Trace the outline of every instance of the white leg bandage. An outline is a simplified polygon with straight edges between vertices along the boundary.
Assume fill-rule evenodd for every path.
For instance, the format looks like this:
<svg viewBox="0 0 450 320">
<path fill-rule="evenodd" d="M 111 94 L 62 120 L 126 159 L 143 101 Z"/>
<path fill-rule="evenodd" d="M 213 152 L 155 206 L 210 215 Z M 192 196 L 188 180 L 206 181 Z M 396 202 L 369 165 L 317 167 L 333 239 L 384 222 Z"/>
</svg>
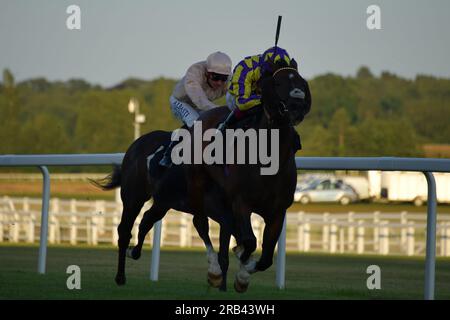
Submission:
<svg viewBox="0 0 450 320">
<path fill-rule="evenodd" d="M 257 271 L 256 268 L 257 260 L 256 260 L 252 257 L 250 257 L 246 262 L 244 265 L 240 260 L 239 262 L 241 271 L 244 270 L 249 273 L 253 273 Z M 244 251 L 244 248 L 241 246 L 235 246 L 237 247 L 233 248 L 233 251 L 239 260 Z"/>
<path fill-rule="evenodd" d="M 222 274 L 222 272 L 220 266 L 218 262 L 218 256 L 216 252 L 214 252 L 213 248 L 208 246 L 207 249 L 208 268 L 208 272 L 214 274 L 214 275 L 218 275 Z"/>
</svg>

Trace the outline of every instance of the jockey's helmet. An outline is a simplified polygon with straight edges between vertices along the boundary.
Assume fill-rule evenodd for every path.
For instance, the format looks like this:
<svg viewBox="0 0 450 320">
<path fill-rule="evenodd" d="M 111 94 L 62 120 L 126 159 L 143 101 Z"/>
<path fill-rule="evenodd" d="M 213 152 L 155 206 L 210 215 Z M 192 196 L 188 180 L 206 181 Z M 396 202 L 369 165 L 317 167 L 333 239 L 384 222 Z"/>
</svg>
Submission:
<svg viewBox="0 0 450 320">
<path fill-rule="evenodd" d="M 285 49 L 278 47 L 271 47 L 264 52 L 262 56 L 262 59 L 265 63 L 270 60 L 275 63 L 280 60 L 284 60 L 289 66 L 290 62 L 290 58 L 289 55 Z"/>
<path fill-rule="evenodd" d="M 232 62 L 229 56 L 226 54 L 222 52 L 218 51 L 213 53 L 208 56 L 206 61 L 207 67 L 207 71 L 209 72 L 226 75 L 230 75 L 231 74 Z"/>
</svg>

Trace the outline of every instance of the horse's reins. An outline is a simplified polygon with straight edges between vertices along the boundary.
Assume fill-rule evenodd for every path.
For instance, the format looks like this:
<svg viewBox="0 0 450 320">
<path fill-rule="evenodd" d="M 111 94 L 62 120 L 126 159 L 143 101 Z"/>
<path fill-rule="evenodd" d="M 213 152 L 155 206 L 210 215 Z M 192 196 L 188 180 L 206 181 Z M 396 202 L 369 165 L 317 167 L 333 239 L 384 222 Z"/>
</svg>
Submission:
<svg viewBox="0 0 450 320">
<path fill-rule="evenodd" d="M 290 70 L 293 71 L 299 75 L 298 72 L 298 70 L 292 67 L 284 67 L 280 68 L 273 73 L 272 77 L 275 78 L 275 76 L 278 72 L 286 70 Z M 282 110 L 278 110 L 280 115 L 283 116 L 284 113 L 288 112 L 286 105 L 283 100 L 280 99 L 280 102 L 282 106 Z M 270 117 L 265 110 L 266 115 L 270 122 Z M 292 73 L 290 77 L 289 76 L 291 83 L 292 81 Z"/>
<path fill-rule="evenodd" d="M 298 75 L 298 73 L 297 69 L 296 69 L 292 67 L 283 67 L 281 68 L 280 68 L 273 73 L 272 77 L 275 77 L 276 74 L 281 71 L 286 70 L 290 70 L 295 71 Z"/>
</svg>

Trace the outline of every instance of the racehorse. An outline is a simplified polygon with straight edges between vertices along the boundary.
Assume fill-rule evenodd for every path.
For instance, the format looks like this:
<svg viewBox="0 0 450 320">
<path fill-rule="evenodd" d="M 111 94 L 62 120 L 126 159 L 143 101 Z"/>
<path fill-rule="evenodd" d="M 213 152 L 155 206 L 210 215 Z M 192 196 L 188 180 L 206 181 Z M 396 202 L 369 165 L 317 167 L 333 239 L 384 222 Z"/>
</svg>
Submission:
<svg viewBox="0 0 450 320">
<path fill-rule="evenodd" d="M 118 267 L 115 279 L 118 285 L 125 285 L 125 259 L 127 255 L 134 259 L 139 259 L 145 237 L 156 221 L 162 219 L 170 208 L 193 214 L 193 222 L 207 249 L 209 266 L 208 273 L 208 283 L 225 291 L 228 265 L 228 252 L 230 237 L 234 235 L 238 245 L 234 250 L 241 263 L 241 269 L 236 278 L 234 286 L 238 292 L 246 291 L 248 284 L 249 272 L 262 271 L 268 268 L 272 263 L 274 248 L 279 236 L 286 210 L 292 203 L 296 180 L 296 170 L 294 158 L 296 141 L 293 125 L 301 122 L 310 109 L 311 99 L 308 84 L 298 73 L 296 64 L 293 60 L 290 66 L 271 64 L 271 71 L 263 75 L 260 85 L 262 93 L 261 113 L 253 127 L 279 130 L 281 144 L 279 154 L 281 168 L 275 176 L 261 176 L 258 165 L 209 166 L 187 165 L 176 165 L 159 175 L 149 175 L 149 162 L 157 163 L 162 156 L 161 146 L 166 146 L 170 140 L 171 132 L 153 131 L 137 139 L 126 152 L 121 167 L 116 167 L 113 173 L 103 181 L 93 183 L 106 190 L 121 186 L 121 196 L 123 203 L 123 209 L 121 221 L 118 227 L 119 239 Z M 261 259 L 256 263 L 248 258 L 256 248 L 256 240 L 251 227 L 250 216 L 253 211 L 264 218 L 266 225 L 263 238 L 263 249 Z M 217 108 L 204 113 L 199 119 L 204 124 L 203 128 L 214 127 L 226 116 L 226 108 Z M 153 205 L 145 213 L 139 226 L 138 243 L 135 247 L 129 248 L 132 227 L 145 202 L 153 197 Z M 220 245 L 217 257 L 208 234 L 209 229 L 207 215 L 220 224 Z"/>
<path fill-rule="evenodd" d="M 235 289 L 239 292 L 246 291 L 248 286 L 251 273 L 265 270 L 272 265 L 275 246 L 280 235 L 287 208 L 291 206 L 295 190 L 297 173 L 295 162 L 295 153 L 299 147 L 299 137 L 296 133 L 294 127 L 302 121 L 311 108 L 311 95 L 307 81 L 299 74 L 296 61 L 292 59 L 289 65 L 284 62 L 270 63 L 270 68 L 262 76 L 258 85 L 261 91 L 260 116 L 255 118 L 246 128 L 265 129 L 269 132 L 277 130 L 279 134 L 279 150 L 275 148 L 279 161 L 279 171 L 273 175 L 261 175 L 262 164 L 196 165 L 187 166 L 189 179 L 196 179 L 196 183 L 190 183 L 188 193 L 193 207 L 198 215 L 203 215 L 203 200 L 206 195 L 207 187 L 212 181 L 224 191 L 226 201 L 225 206 L 232 208 L 233 219 L 240 242 L 234 250 L 240 260 L 241 266 L 234 283 Z M 250 219 L 253 212 L 264 218 L 265 225 L 263 237 L 261 258 L 257 261 L 250 257 L 255 250 L 257 242 L 253 232 Z M 199 119 L 202 123 L 202 131 L 215 128 L 228 112 L 225 108 L 216 108 L 202 114 Z M 271 145 L 269 140 L 266 151 Z M 224 144 L 231 144 L 228 140 Z"/>
<path fill-rule="evenodd" d="M 91 180 L 95 185 L 105 190 L 121 187 L 121 197 L 123 204 L 123 209 L 120 223 L 117 230 L 119 235 L 118 246 L 118 266 L 115 280 L 118 285 L 124 285 L 126 281 L 125 270 L 125 261 L 127 256 L 135 260 L 139 259 L 146 234 L 150 231 L 156 221 L 162 219 L 170 208 L 188 213 L 193 214 L 193 223 L 206 247 L 209 266 L 208 271 L 208 283 L 214 287 L 220 287 L 221 291 L 226 291 L 226 277 L 229 261 L 228 255 L 230 238 L 232 234 L 233 224 L 230 213 L 231 209 L 226 206 L 227 201 L 222 198 L 224 193 L 211 183 L 205 196 L 203 204 L 208 216 L 220 224 L 219 255 L 215 253 L 208 233 L 209 229 L 208 218 L 203 215 L 196 215 L 194 210 L 190 207 L 187 197 L 187 188 L 188 183 L 185 172 L 181 165 L 173 166 L 169 169 L 157 167 L 157 170 L 165 170 L 154 175 L 149 174 L 149 163 L 158 163 L 162 156 L 164 147 L 170 142 L 171 133 L 163 131 L 154 131 L 142 136 L 132 143 L 126 152 L 120 167 L 116 166 L 111 174 L 102 180 L 98 181 Z M 132 228 L 137 217 L 143 206 L 152 197 L 153 203 L 150 209 L 145 212 L 139 226 L 138 241 L 136 247 L 129 247 Z"/>
</svg>

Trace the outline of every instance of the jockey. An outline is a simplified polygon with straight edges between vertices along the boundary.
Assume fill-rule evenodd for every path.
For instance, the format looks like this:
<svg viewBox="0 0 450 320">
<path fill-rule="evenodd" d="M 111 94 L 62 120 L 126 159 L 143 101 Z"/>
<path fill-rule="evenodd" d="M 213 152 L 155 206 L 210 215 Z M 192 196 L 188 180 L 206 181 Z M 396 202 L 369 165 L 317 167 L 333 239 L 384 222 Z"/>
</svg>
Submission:
<svg viewBox="0 0 450 320">
<path fill-rule="evenodd" d="M 171 107 L 172 113 L 188 127 L 190 128 L 198 118 L 201 112 L 209 110 L 218 107 L 213 101 L 224 96 L 227 90 L 227 82 L 231 72 L 232 62 L 229 56 L 221 51 L 210 54 L 205 61 L 201 61 L 190 66 L 185 75 L 176 85 L 172 94 L 169 99 Z M 164 155 L 159 164 L 166 167 L 170 167 L 171 163 L 171 150 L 178 141 L 171 141 L 170 145 L 166 149 Z"/>
<path fill-rule="evenodd" d="M 256 106 L 261 104 L 261 93 L 258 82 L 264 71 L 268 69 L 268 61 L 276 62 L 282 60 L 289 64 L 290 58 L 286 50 L 279 47 L 271 47 L 262 54 L 247 57 L 236 65 L 231 78 L 226 96 L 227 105 L 231 112 L 224 122 L 219 125 L 218 130 L 223 133 L 226 128 L 245 116 L 247 111 Z"/>
</svg>

